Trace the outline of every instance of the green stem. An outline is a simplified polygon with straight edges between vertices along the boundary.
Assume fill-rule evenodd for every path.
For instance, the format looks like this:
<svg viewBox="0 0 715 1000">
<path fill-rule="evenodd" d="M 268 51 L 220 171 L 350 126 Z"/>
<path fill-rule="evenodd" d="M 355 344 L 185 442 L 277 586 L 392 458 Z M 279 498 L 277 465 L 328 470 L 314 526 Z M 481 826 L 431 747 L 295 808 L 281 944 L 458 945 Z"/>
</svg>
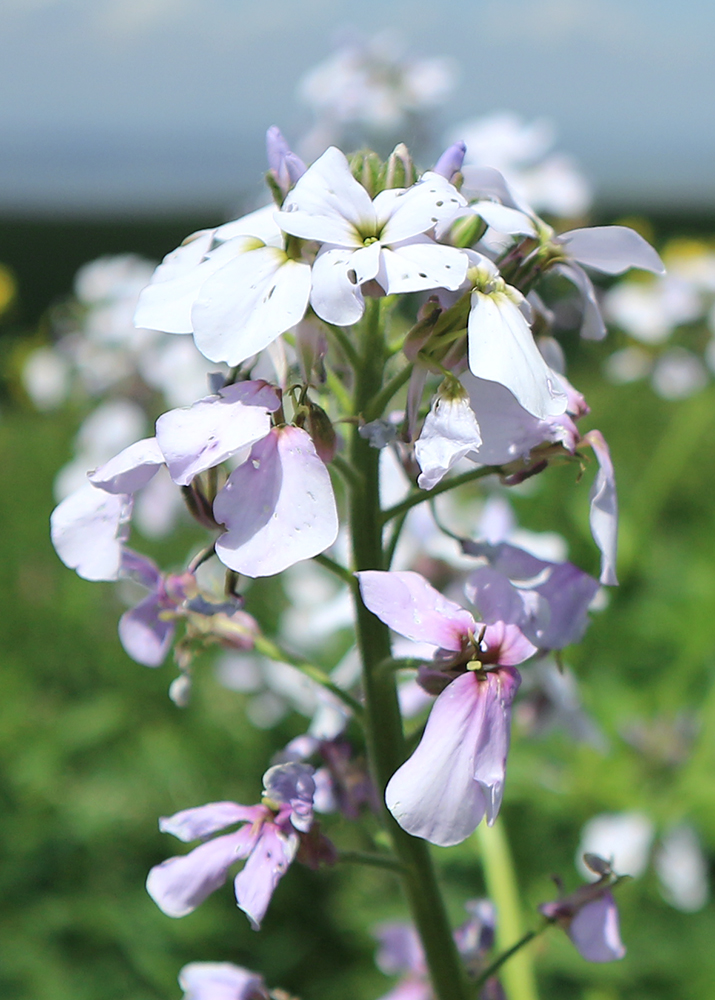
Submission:
<svg viewBox="0 0 715 1000">
<path fill-rule="evenodd" d="M 348 707 L 360 722 L 364 714 L 363 706 L 351 695 L 333 682 L 329 676 L 322 669 L 302 658 L 294 655 L 283 649 L 271 640 L 264 636 L 257 636 L 254 643 L 257 652 L 274 661 L 290 664 L 331 692 Z"/>
<path fill-rule="evenodd" d="M 475 980 L 475 986 L 478 988 L 484 985 L 488 979 L 492 977 L 502 966 L 526 945 L 546 930 L 550 926 L 550 922 L 546 921 L 543 926 L 535 930 L 528 931 L 524 936 L 511 947 L 504 952 L 481 973 L 479 977 Z"/>
<path fill-rule="evenodd" d="M 505 953 L 499 961 L 500 966 L 510 959 L 502 974 L 502 983 L 508 1000 L 538 1000 L 538 996 L 531 952 L 523 947 L 528 941 L 523 940 L 522 919 L 516 876 L 503 822 L 500 818 L 491 828 L 482 822 L 477 828 L 475 838 L 479 845 L 488 895 L 497 909 L 497 947 Z"/>
<path fill-rule="evenodd" d="M 402 867 L 401 879 L 424 950 L 435 994 L 438 1000 L 469 1000 L 471 994 L 464 976 L 427 844 L 409 835 L 399 827 L 383 805 L 382 818 L 392 841 L 394 853 Z M 380 669 L 380 665 L 391 657 L 390 639 L 387 627 L 367 609 L 356 591 L 357 639 L 363 665 L 366 740 L 371 769 L 381 801 L 388 781 L 405 759 L 406 752 L 393 672 Z M 351 456 L 353 466 L 360 473 L 359 484 L 351 489 L 350 522 L 355 570 L 382 569 L 384 564 L 379 496 L 379 452 L 353 430 Z M 368 412 L 371 401 L 382 383 L 385 360 L 385 348 L 380 325 L 380 301 L 367 302 L 361 365 L 357 368 L 354 405 L 355 413 Z"/>
<path fill-rule="evenodd" d="M 353 573 L 324 554 L 320 554 L 313 557 L 314 561 L 326 569 L 345 583 L 351 588 L 355 587 L 357 582 Z"/>
<path fill-rule="evenodd" d="M 385 524 L 394 518 L 408 512 L 412 507 L 429 500 L 442 493 L 487 476 L 501 473 L 501 466 L 483 466 L 469 472 L 444 480 L 428 491 L 419 491 L 412 494 L 402 501 L 383 511 L 381 517 L 381 523 Z"/>
<path fill-rule="evenodd" d="M 383 412 L 385 408 L 402 386 L 408 381 L 412 371 L 413 366 L 411 363 L 404 366 L 382 389 L 372 401 L 369 409 L 364 415 L 366 421 L 377 419 Z"/>
</svg>

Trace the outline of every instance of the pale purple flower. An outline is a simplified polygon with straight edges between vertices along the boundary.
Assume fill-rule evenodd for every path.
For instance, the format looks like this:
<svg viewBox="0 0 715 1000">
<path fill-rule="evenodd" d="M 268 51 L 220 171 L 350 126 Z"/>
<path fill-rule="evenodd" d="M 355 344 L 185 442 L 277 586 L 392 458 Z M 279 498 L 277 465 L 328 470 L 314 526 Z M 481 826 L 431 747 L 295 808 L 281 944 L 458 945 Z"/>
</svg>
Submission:
<svg viewBox="0 0 715 1000">
<path fill-rule="evenodd" d="M 264 776 L 265 795 L 263 805 L 245 806 L 230 802 L 219 802 L 181 811 L 170 818 L 162 818 L 159 824 L 161 831 L 171 833 L 184 842 L 200 839 L 205 841 L 187 855 L 174 857 L 152 868 L 147 879 L 147 890 L 164 913 L 172 917 L 181 917 L 191 912 L 212 892 L 225 883 L 230 868 L 236 861 L 245 860 L 246 864 L 234 881 L 237 904 L 246 914 L 254 930 L 259 928 L 277 884 L 294 859 L 300 843 L 300 835 L 311 829 L 314 786 L 311 767 L 301 764 L 292 763 L 271 768 Z M 242 824 L 236 832 L 205 840 L 210 835 L 237 823 Z"/>
<path fill-rule="evenodd" d="M 580 641 L 588 624 L 588 610 L 599 588 L 599 581 L 569 562 L 556 563 L 541 559 L 509 543 L 492 544 L 466 539 L 462 544 L 463 552 L 485 560 L 486 564 L 470 574 L 465 589 L 467 597 L 477 610 L 481 620 L 489 624 L 499 621 L 517 625 L 528 639 L 541 649 L 559 649 Z"/>
<path fill-rule="evenodd" d="M 325 322 L 348 326 L 360 319 L 364 310 L 363 286 L 374 280 L 385 294 L 412 292 L 436 288 L 458 289 L 464 279 L 468 260 L 461 250 L 436 244 L 427 234 L 438 224 L 452 217 L 466 202 L 450 183 L 437 174 L 427 172 L 417 184 L 407 189 L 385 189 L 373 200 L 353 176 L 346 158 L 340 150 L 332 146 L 303 174 L 274 218 L 285 232 L 304 239 L 318 241 L 322 246 L 312 268 L 311 306 Z"/>
<path fill-rule="evenodd" d="M 620 937 L 619 919 L 615 900 L 609 886 L 611 875 L 609 870 L 598 883 L 588 886 L 583 886 L 570 895 L 559 900 L 541 905 L 539 909 L 544 916 L 562 926 L 583 958 L 589 961 L 603 963 L 623 958 L 626 952 Z"/>
<path fill-rule="evenodd" d="M 358 574 L 363 602 L 379 618 L 404 637 L 440 646 L 423 681 L 442 690 L 434 705 L 418 748 L 393 776 L 386 789 L 386 803 L 396 820 L 408 832 L 445 847 L 460 842 L 470 835 L 485 816 L 491 826 L 501 806 L 510 733 L 511 704 L 521 681 L 515 666 L 534 654 L 536 649 L 516 626 L 500 622 L 482 627 L 470 613 L 434 590 L 417 572 L 364 571 Z"/>
<path fill-rule="evenodd" d="M 461 170 L 466 151 L 466 144 L 462 141 L 456 141 L 444 151 L 433 168 L 433 172 L 443 177 L 452 183 L 454 178 Z"/>
<path fill-rule="evenodd" d="M 112 495 L 88 483 L 67 497 L 56 507 L 51 516 L 51 538 L 57 554 L 64 564 L 78 573 L 82 578 L 93 581 L 109 581 L 118 579 L 121 567 L 123 545 L 128 536 L 128 523 L 131 515 L 132 496 L 122 493 Z"/>
<path fill-rule="evenodd" d="M 179 984 L 184 992 L 183 1000 L 269 1000 L 269 993 L 262 976 L 228 962 L 193 962 L 183 967 L 179 975 Z"/>
<path fill-rule="evenodd" d="M 269 169 L 284 197 L 307 169 L 306 164 L 290 149 L 278 126 L 272 126 L 267 130 L 266 139 L 266 150 Z"/>
</svg>

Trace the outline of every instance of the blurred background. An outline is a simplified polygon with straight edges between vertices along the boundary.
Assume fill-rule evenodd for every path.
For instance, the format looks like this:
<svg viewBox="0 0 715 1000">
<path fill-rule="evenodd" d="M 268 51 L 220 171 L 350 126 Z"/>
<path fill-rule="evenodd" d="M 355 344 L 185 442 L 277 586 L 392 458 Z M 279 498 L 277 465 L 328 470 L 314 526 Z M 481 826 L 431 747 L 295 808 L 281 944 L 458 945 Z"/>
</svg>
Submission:
<svg viewBox="0 0 715 1000">
<path fill-rule="evenodd" d="M 516 717 L 504 814 L 530 920 L 537 904 L 553 897 L 552 871 L 573 887 L 580 878 L 574 860 L 580 849 L 610 851 L 635 880 L 619 892 L 627 959 L 602 968 L 587 964 L 553 931 L 535 949 L 541 997 L 587 1000 L 710 1000 L 715 976 L 715 914 L 709 890 L 715 839 L 715 628 L 715 463 L 715 169 L 714 8 L 700 0 L 673 5 L 647 0 L 550 0 L 406 2 L 274 1 L 270 6 L 215 0 L 2 0 L 0 46 L 0 439 L 3 457 L 0 658 L 0 995 L 9 1000 L 168 1000 L 180 996 L 175 975 L 190 960 L 231 960 L 264 972 L 268 982 L 307 998 L 380 997 L 392 984 L 374 965 L 373 925 L 402 916 L 399 893 L 382 874 L 347 868 L 315 874 L 296 865 L 280 887 L 260 935 L 251 931 L 226 888 L 181 922 L 163 916 L 142 889 L 145 872 L 172 850 L 156 829 L 156 816 L 219 798 L 253 803 L 270 754 L 306 727 L 306 720 L 253 680 L 205 659 L 190 706 L 181 712 L 167 697 L 172 667 L 151 671 L 130 661 L 117 641 L 116 622 L 125 604 L 112 585 L 86 583 L 60 565 L 48 541 L 48 512 L 90 468 L 135 438 L 160 411 L 200 396 L 205 370 L 185 356 L 184 338 L 136 339 L 129 322 L 136 296 L 158 260 L 195 229 L 210 227 L 263 203 L 264 129 L 278 123 L 291 144 L 312 159 L 330 142 L 371 143 L 383 153 L 404 139 L 425 168 L 453 138 L 465 138 L 475 161 L 498 166 L 556 228 L 625 221 L 654 241 L 670 268 L 667 280 L 632 275 L 601 289 L 610 336 L 600 345 L 577 340 L 575 313 L 557 316 L 571 381 L 584 393 L 614 455 L 622 510 L 620 587 L 606 594 L 582 645 L 567 652 L 571 688 L 534 687 Z M 584 494 L 561 468 L 510 496 L 521 525 L 532 532 L 560 532 L 573 562 L 595 572 Z M 476 850 L 468 843 L 441 857 L 453 920 L 463 920 L 463 902 L 485 892 Z M 183 521 L 172 535 L 148 514 L 140 526 L 144 547 L 165 567 L 183 559 L 198 537 Z M 248 592 L 249 609 L 274 630 L 292 594 L 264 582 Z M 351 642 L 347 628 L 336 628 L 323 653 L 330 667 Z"/>
</svg>

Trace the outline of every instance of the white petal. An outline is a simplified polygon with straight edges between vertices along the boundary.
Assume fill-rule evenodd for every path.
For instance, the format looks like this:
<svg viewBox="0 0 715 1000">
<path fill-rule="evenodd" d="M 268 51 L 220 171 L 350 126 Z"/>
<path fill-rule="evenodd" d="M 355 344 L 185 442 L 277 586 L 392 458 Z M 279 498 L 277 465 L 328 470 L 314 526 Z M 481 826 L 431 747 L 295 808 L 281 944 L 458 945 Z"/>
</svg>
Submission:
<svg viewBox="0 0 715 1000">
<path fill-rule="evenodd" d="M 567 397 L 558 392 L 552 372 L 547 366 L 534 341 L 529 325 L 516 305 L 504 294 L 486 294 L 474 290 L 468 324 L 469 365 L 472 372 L 480 378 L 498 382 L 510 390 L 524 409 L 541 419 L 563 413 L 567 404 Z"/>
<path fill-rule="evenodd" d="M 260 240 L 268 245 L 281 247 L 283 236 L 275 221 L 275 204 L 270 204 L 236 220 L 224 224 L 216 229 L 214 233 L 215 241 L 224 242 L 238 236 L 251 236 Z"/>
<path fill-rule="evenodd" d="M 530 217 L 524 213 L 497 203 L 488 201 L 478 202 L 472 206 L 474 212 L 478 215 L 491 227 L 502 233 L 517 235 L 536 236 L 537 232 L 534 224 Z"/>
<path fill-rule="evenodd" d="M 374 203 L 377 214 L 381 240 L 384 244 L 398 242 L 429 231 L 436 225 L 448 223 L 467 203 L 452 184 L 438 174 L 427 172 L 418 183 L 405 190 L 386 190 L 377 196 Z"/>
<path fill-rule="evenodd" d="M 599 468 L 590 493 L 590 524 L 593 537 L 602 554 L 600 582 L 609 585 L 617 585 L 616 564 L 618 524 L 618 506 L 614 471 L 608 447 L 601 433 L 595 429 L 585 435 L 583 441 L 591 445 L 599 463 Z"/>
<path fill-rule="evenodd" d="M 262 247 L 243 254 L 226 264 L 204 283 L 192 312 L 196 344 L 200 351 L 212 361 L 223 361 L 232 366 L 259 352 L 276 338 L 301 320 L 307 307 L 310 290 L 310 265 L 288 259 L 283 251 L 272 247 Z"/>
<path fill-rule="evenodd" d="M 87 484 L 64 499 L 53 512 L 51 518 L 51 538 L 58 555 L 65 565 L 73 569 L 84 579 L 95 581 L 117 579 L 120 571 L 122 558 L 122 544 L 128 533 L 126 528 L 131 512 L 132 501 L 130 496 L 111 494 Z"/>
<path fill-rule="evenodd" d="M 421 434 L 415 445 L 415 456 L 422 471 L 417 484 L 423 489 L 430 489 L 438 483 L 454 464 L 481 445 L 482 440 L 478 424 L 474 413 L 466 399 L 451 400 L 438 398 L 426 418 Z"/>
<path fill-rule="evenodd" d="M 353 251 L 348 249 L 335 248 L 321 251 L 314 262 L 312 270 L 312 289 L 310 295 L 310 303 L 316 314 L 326 322 L 342 326 L 347 326 L 357 322 L 364 312 L 364 300 L 359 285 L 349 279 L 348 274 L 350 270 Z"/>
<path fill-rule="evenodd" d="M 305 173 L 285 199 L 281 212 L 274 213 L 277 223 L 286 232 L 304 238 L 347 247 L 358 247 L 362 245 L 361 236 L 377 235 L 375 211 L 367 191 L 353 177 L 347 160 L 343 153 L 335 147 L 330 147 Z"/>
<path fill-rule="evenodd" d="M 157 421 L 156 430 L 158 442 L 172 477 L 177 484 L 185 486 L 199 473 L 223 462 L 230 456 L 262 439 L 270 430 L 269 412 L 275 411 L 279 405 L 279 399 L 274 389 L 262 381 L 250 381 L 228 386 L 218 395 L 201 400 L 189 407 L 172 410 L 162 415 Z"/>
<path fill-rule="evenodd" d="M 156 270 L 150 283 L 140 294 L 134 320 L 136 327 L 175 333 L 191 333 L 193 329 L 191 318 L 191 309 L 203 282 L 219 265 L 205 259 L 213 241 L 213 230 L 204 230 L 196 234 L 166 257 Z"/>
<path fill-rule="evenodd" d="M 96 487 L 113 494 L 132 494 L 149 482 L 164 463 L 164 456 L 155 438 L 147 438 L 130 445 L 99 468 L 89 474 L 90 482 Z"/>
<path fill-rule="evenodd" d="M 338 528 L 337 512 L 328 470 L 317 454 L 309 435 L 303 430 L 293 427 L 284 427 L 273 431 L 254 447 L 248 460 L 234 471 L 223 489 L 219 492 L 214 505 L 215 518 L 229 529 L 216 542 L 216 553 L 224 564 L 235 571 L 252 577 L 272 575 L 295 563 L 324 551 L 336 540 Z"/>
<path fill-rule="evenodd" d="M 582 321 L 580 333 L 584 339 L 599 340 L 603 339 L 607 332 L 602 316 L 595 289 L 591 280 L 584 270 L 578 264 L 559 264 L 554 269 L 576 285 L 582 296 Z"/>
<path fill-rule="evenodd" d="M 469 262 L 466 254 L 459 249 L 438 244 L 426 238 L 397 246 L 384 247 L 381 259 L 382 266 L 378 280 L 388 294 L 398 294 L 440 287 L 455 290 L 463 283 Z"/>
<path fill-rule="evenodd" d="M 557 242 L 563 245 L 568 255 L 582 264 L 608 274 L 620 274 L 632 267 L 647 270 L 657 274 L 665 274 L 665 268 L 659 256 L 650 244 L 632 229 L 622 226 L 602 226 L 574 230 L 563 234 L 557 238 Z"/>
<path fill-rule="evenodd" d="M 380 266 L 381 245 L 378 241 L 354 251 L 350 259 L 350 265 L 348 272 L 351 282 L 354 273 L 355 284 L 359 285 L 376 277 Z"/>
</svg>

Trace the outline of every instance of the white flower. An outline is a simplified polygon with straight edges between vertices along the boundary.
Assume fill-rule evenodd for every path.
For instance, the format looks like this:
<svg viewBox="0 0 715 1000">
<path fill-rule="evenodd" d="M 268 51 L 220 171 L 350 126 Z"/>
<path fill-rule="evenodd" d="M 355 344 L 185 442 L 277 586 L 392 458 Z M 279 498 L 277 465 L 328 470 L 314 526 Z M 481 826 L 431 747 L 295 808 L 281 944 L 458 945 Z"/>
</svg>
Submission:
<svg viewBox="0 0 715 1000">
<path fill-rule="evenodd" d="M 441 176 L 428 172 L 418 183 L 407 189 L 387 189 L 371 200 L 366 190 L 353 178 L 346 156 L 335 147 L 330 147 L 298 181 L 275 217 L 284 232 L 323 244 L 312 268 L 311 306 L 325 322 L 348 326 L 360 318 L 364 310 L 363 285 L 374 280 L 387 295 L 438 288 L 457 289 L 464 280 L 468 261 L 462 251 L 438 244 L 426 234 L 455 216 L 467 204 L 453 186 Z"/>
<path fill-rule="evenodd" d="M 560 391 L 554 374 L 538 350 L 526 318 L 521 310 L 524 300 L 520 292 L 504 282 L 494 264 L 485 257 L 472 253 L 476 266 L 470 273 L 474 286 L 468 323 L 468 350 L 469 366 L 473 374 L 480 378 L 499 383 L 509 389 L 523 408 L 540 419 L 565 413 L 568 398 Z"/>
</svg>

